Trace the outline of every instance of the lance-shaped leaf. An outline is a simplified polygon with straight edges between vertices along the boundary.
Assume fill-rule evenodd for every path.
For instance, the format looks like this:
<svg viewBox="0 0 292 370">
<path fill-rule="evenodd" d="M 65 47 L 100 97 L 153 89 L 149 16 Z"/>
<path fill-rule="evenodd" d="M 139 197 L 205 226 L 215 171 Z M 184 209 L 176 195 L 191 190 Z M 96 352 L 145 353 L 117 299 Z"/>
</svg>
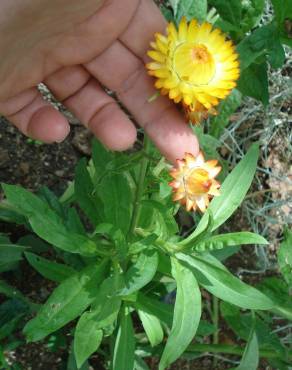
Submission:
<svg viewBox="0 0 292 370">
<path fill-rule="evenodd" d="M 118 370 L 133 370 L 134 364 L 135 343 L 133 326 L 129 310 L 126 308 L 122 315 L 120 324 L 116 339 L 114 350 L 113 363 L 113 369 Z"/>
<path fill-rule="evenodd" d="M 204 256 L 191 256 L 181 253 L 176 254 L 176 256 L 179 260 L 184 261 L 194 272 L 199 282 L 204 288 L 217 297 L 223 300 L 243 308 L 250 309 L 270 309 L 274 307 L 274 302 L 272 301 L 265 295 L 253 287 L 246 284 L 231 274 L 219 261 L 214 258 L 208 258 Z"/>
<path fill-rule="evenodd" d="M 140 289 L 150 282 L 154 276 L 156 272 L 158 264 L 158 256 L 157 252 L 153 249 L 149 249 L 142 251 L 139 256 L 136 262 L 130 267 L 125 276 L 125 282 L 123 287 L 119 290 L 117 294 L 122 296 L 128 295 Z"/>
<path fill-rule="evenodd" d="M 59 283 L 76 273 L 76 270 L 69 266 L 51 261 L 39 256 L 29 252 L 25 252 L 25 256 L 31 266 L 36 270 L 43 276 L 48 279 Z"/>
<path fill-rule="evenodd" d="M 259 359 L 259 351 L 257 337 L 254 328 L 252 328 L 248 341 L 248 342 L 244 351 L 243 356 L 239 365 L 235 370 L 256 370 L 258 369 Z"/>
<path fill-rule="evenodd" d="M 103 277 L 108 266 L 108 261 L 103 261 L 102 263 L 89 265 L 89 266 L 62 282 L 53 292 L 47 301 L 42 307 L 35 318 L 28 322 L 24 329 L 24 332 L 29 341 L 36 341 L 43 338 L 62 327 L 72 320 L 79 316 L 90 304 L 95 298 L 98 284 L 102 281 Z"/>
<path fill-rule="evenodd" d="M 228 219 L 239 206 L 243 200 L 252 182 L 256 169 L 257 161 L 259 152 L 259 148 L 257 144 L 253 144 L 242 160 L 238 164 L 228 176 L 221 186 L 220 192 L 220 196 L 215 197 L 210 204 L 209 211 L 211 211 L 213 218 L 213 222 L 212 231 L 216 229 Z M 201 224 L 206 225 L 206 218 L 208 218 L 208 212 L 202 218 L 198 226 L 199 229 Z"/>
<path fill-rule="evenodd" d="M 160 322 L 157 317 L 141 310 L 138 310 L 138 314 L 140 319 L 141 319 L 142 324 L 150 343 L 153 347 L 157 345 L 162 342 L 163 338 L 163 331 Z"/>
<path fill-rule="evenodd" d="M 169 327 L 171 327 L 173 319 L 173 314 L 172 305 L 164 303 L 160 301 L 144 295 L 140 292 L 139 292 L 137 296 L 137 299 L 134 305 L 135 308 L 143 311 L 149 314 L 156 316 L 158 319 Z"/>
<path fill-rule="evenodd" d="M 261 236 L 254 233 L 248 232 L 240 232 L 236 233 L 230 233 L 219 235 L 215 235 L 194 245 L 192 249 L 201 251 L 206 250 L 222 249 L 222 248 L 231 246 L 251 244 L 268 244 L 268 242 Z"/>
<path fill-rule="evenodd" d="M 195 336 L 199 323 L 201 315 L 201 294 L 196 279 L 191 270 L 186 267 L 182 266 L 180 262 L 173 258 L 172 261 L 172 272 L 177 284 L 177 291 L 174 312 L 172 328 L 159 364 L 159 370 L 163 370 L 178 358 L 185 350 Z"/>
<path fill-rule="evenodd" d="M 91 316 L 87 315 L 87 313 L 83 313 L 78 322 L 76 328 L 74 336 L 74 350 L 77 367 L 79 369 L 82 365 L 90 356 L 92 354 L 97 350 L 102 340 L 103 334 L 102 330 L 98 329 L 98 322 Z"/>
<path fill-rule="evenodd" d="M 280 246 L 280 248 L 278 252 L 278 261 L 281 273 L 289 286 L 292 287 L 292 231 L 291 231 L 287 229 L 284 233 L 284 239 Z"/>
<path fill-rule="evenodd" d="M 118 276 L 114 276 L 107 279 L 103 282 L 98 291 L 95 299 L 92 303 L 90 312 L 88 314 L 98 322 L 98 328 L 103 330 L 106 335 L 110 335 L 114 329 L 114 325 L 116 321 L 120 309 L 121 303 L 121 298 L 113 294 L 115 291 L 119 283 L 119 274 Z"/>
<path fill-rule="evenodd" d="M 101 221 L 103 212 L 103 205 L 100 199 L 99 199 L 95 190 L 93 182 L 87 169 L 87 162 L 84 157 L 78 164 L 75 171 L 75 180 L 74 189 L 75 197 L 80 206 L 92 223 L 93 225 L 97 225 Z"/>
<path fill-rule="evenodd" d="M 5 184 L 3 187 L 5 194 L 10 204 L 16 207 L 19 212 L 28 219 L 32 228 L 37 235 L 48 242 L 63 250 L 73 253 L 78 253 L 87 256 L 92 256 L 96 255 L 96 247 L 95 243 L 85 236 L 71 231 L 65 224 L 63 219 L 52 209 L 49 207 L 48 203 L 30 192 L 18 186 Z"/>
</svg>

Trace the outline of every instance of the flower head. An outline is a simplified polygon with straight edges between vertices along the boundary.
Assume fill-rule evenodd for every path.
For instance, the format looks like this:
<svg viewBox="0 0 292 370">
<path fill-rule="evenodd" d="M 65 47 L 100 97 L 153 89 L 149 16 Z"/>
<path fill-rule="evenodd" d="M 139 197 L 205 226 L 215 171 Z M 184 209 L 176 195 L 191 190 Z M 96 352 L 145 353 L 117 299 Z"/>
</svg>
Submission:
<svg viewBox="0 0 292 370">
<path fill-rule="evenodd" d="M 227 41 L 226 38 L 219 29 L 213 29 L 211 24 L 205 22 L 199 25 L 195 19 L 188 23 L 184 17 L 181 21 L 177 30 L 173 23 L 168 24 L 166 37 L 159 33 L 155 33 L 155 42 L 151 43 L 152 50 L 147 53 L 154 60 L 147 64 L 149 74 L 157 78 L 155 84 L 156 88 L 160 89 L 162 94 L 166 95 L 177 103 L 182 102 L 188 113 L 188 118 L 192 119 L 192 113 L 195 113 L 194 123 L 210 114 L 216 113 L 214 107 L 217 106 L 220 100 L 226 98 L 234 87 L 239 76 L 239 67 L 238 56 L 231 41 Z"/>
<path fill-rule="evenodd" d="M 206 208 L 208 207 L 210 198 L 219 195 L 219 190 L 220 184 L 215 179 L 215 178 L 222 168 L 220 166 L 216 166 L 218 162 L 217 160 L 211 160 L 205 161 L 201 151 L 195 158 L 191 153 L 186 153 L 184 159 L 180 160 L 177 160 L 177 167 L 173 168 L 170 173 L 174 180 L 168 185 L 172 186 L 174 194 L 172 199 L 175 201 L 179 201 L 181 204 L 186 206 L 187 211 L 199 209 L 201 212 L 205 212 Z"/>
</svg>

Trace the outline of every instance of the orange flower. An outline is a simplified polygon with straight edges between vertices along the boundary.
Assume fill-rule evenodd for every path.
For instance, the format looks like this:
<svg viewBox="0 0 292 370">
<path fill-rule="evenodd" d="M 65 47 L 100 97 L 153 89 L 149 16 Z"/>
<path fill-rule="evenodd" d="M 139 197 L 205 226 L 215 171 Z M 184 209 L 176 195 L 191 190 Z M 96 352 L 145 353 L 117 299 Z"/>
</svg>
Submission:
<svg viewBox="0 0 292 370">
<path fill-rule="evenodd" d="M 198 208 L 201 212 L 205 212 L 211 198 L 220 194 L 219 191 L 220 184 L 215 179 L 215 178 L 222 168 L 220 166 L 216 166 L 218 162 L 217 160 L 210 160 L 206 161 L 201 151 L 195 158 L 191 153 L 186 153 L 184 158 L 181 160 L 177 160 L 177 166 L 172 169 L 170 173 L 174 180 L 168 184 L 173 188 L 174 193 L 173 198 L 174 201 L 178 201 L 183 205 L 185 205 L 187 211 L 195 210 Z"/>
<path fill-rule="evenodd" d="M 197 123 L 201 120 L 206 118 L 210 114 L 216 114 L 216 107 L 219 103 L 221 99 L 225 99 L 236 85 L 236 82 L 239 77 L 239 66 L 238 55 L 232 42 L 227 40 L 226 36 L 220 30 L 215 28 L 210 24 L 206 22 L 200 24 L 194 19 L 189 22 L 183 17 L 177 29 L 173 23 L 168 24 L 165 35 L 158 33 L 154 34 L 156 40 L 150 43 L 152 50 L 148 51 L 148 56 L 152 59 L 146 66 L 150 75 L 156 78 L 155 87 L 160 90 L 163 95 L 167 95 L 176 103 L 182 102 L 186 111 L 188 117 L 193 123 Z"/>
</svg>

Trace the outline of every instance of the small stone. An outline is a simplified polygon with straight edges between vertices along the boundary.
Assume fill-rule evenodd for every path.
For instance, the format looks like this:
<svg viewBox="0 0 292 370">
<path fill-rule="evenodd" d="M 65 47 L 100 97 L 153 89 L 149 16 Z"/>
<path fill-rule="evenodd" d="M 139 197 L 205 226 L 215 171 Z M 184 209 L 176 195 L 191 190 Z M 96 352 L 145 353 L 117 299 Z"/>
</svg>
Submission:
<svg viewBox="0 0 292 370">
<path fill-rule="evenodd" d="M 64 177 L 65 173 L 65 171 L 63 170 L 56 170 L 55 172 L 56 176 L 60 177 Z"/>
<path fill-rule="evenodd" d="M 81 154 L 89 156 L 91 155 L 91 145 L 92 133 L 88 130 L 87 129 L 82 127 L 83 128 L 81 128 L 75 132 L 72 142 L 72 144 Z"/>
<path fill-rule="evenodd" d="M 21 172 L 25 175 L 27 175 L 28 174 L 30 169 L 30 165 L 26 162 L 21 162 L 19 165 Z"/>
</svg>

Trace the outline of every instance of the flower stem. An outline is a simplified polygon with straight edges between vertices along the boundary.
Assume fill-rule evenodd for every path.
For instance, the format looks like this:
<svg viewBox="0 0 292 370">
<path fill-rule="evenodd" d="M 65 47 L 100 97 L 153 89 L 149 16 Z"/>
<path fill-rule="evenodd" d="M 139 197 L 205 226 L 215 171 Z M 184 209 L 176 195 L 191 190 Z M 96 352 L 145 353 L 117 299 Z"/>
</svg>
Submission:
<svg viewBox="0 0 292 370">
<path fill-rule="evenodd" d="M 147 156 L 143 156 L 141 163 L 140 171 L 138 181 L 135 197 L 133 210 L 129 234 L 131 239 L 133 237 L 138 220 L 140 212 L 141 204 L 141 200 L 143 195 L 145 178 L 149 161 L 148 157 Z M 150 142 L 149 138 L 147 137 L 145 133 L 144 134 L 144 145 L 143 152 L 148 153 Z"/>
<path fill-rule="evenodd" d="M 214 296 L 212 297 L 213 303 L 213 315 L 212 320 L 215 327 L 215 331 L 213 335 L 213 344 L 218 344 L 219 340 L 219 330 L 218 325 L 219 317 L 218 312 L 219 314 L 218 298 Z M 217 365 L 217 358 L 214 357 L 213 362 L 213 366 L 216 367 Z"/>
</svg>

